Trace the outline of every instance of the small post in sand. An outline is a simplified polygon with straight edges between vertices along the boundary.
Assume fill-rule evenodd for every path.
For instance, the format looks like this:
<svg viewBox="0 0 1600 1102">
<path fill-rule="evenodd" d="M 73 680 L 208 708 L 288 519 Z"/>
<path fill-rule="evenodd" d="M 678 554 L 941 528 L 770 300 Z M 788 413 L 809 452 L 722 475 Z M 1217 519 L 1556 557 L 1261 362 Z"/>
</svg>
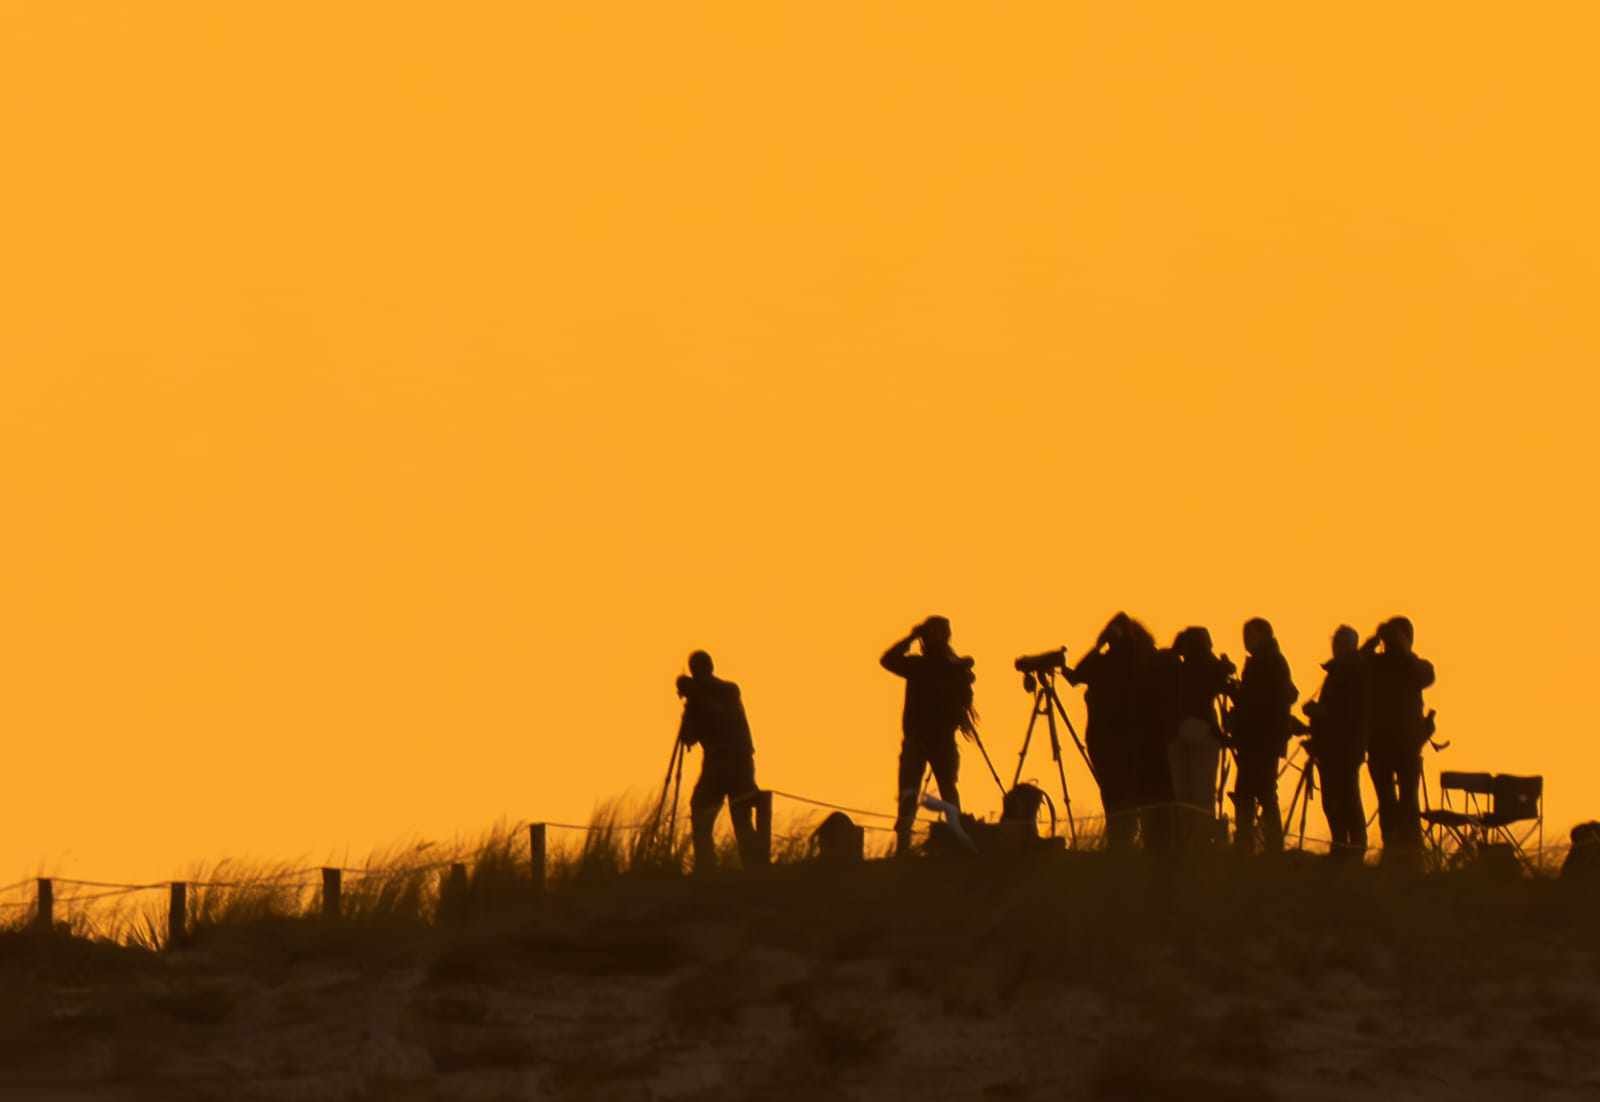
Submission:
<svg viewBox="0 0 1600 1102">
<path fill-rule="evenodd" d="M 53 881 L 48 878 L 37 878 L 37 901 L 35 919 L 35 927 L 38 932 L 49 933 L 54 929 L 54 911 Z"/>
<path fill-rule="evenodd" d="M 166 947 L 167 951 L 174 951 L 182 946 L 186 938 L 187 916 L 187 882 L 171 882 L 170 887 L 170 898 L 168 932 Z"/>
<path fill-rule="evenodd" d="M 547 835 L 546 824 L 539 822 L 530 825 L 530 858 L 533 890 L 536 897 L 542 897 L 546 887 L 547 865 Z"/>
</svg>

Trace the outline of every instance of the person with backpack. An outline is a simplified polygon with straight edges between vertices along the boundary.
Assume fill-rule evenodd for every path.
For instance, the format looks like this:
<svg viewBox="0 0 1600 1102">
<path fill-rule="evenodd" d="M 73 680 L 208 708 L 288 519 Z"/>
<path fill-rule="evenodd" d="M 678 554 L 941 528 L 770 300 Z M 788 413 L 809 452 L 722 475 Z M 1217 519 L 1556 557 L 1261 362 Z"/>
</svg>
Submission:
<svg viewBox="0 0 1600 1102">
<path fill-rule="evenodd" d="M 902 721 L 902 740 L 897 774 L 898 812 L 895 827 L 899 854 L 908 853 L 924 772 L 931 768 L 942 800 L 959 810 L 957 732 L 976 737 L 976 714 L 973 708 L 974 659 L 958 655 L 951 646 L 951 624 L 944 616 L 930 616 L 889 648 L 880 659 L 882 667 L 906 681 Z"/>
<path fill-rule="evenodd" d="M 694 652 L 688 658 L 689 675 L 678 677 L 677 687 L 684 704 L 678 739 L 687 747 L 699 745 L 703 752 L 701 772 L 690 798 L 695 872 L 704 873 L 716 868 L 714 825 L 726 801 L 741 859 L 746 868 L 766 862 L 755 824 L 756 784 L 753 741 L 738 684 L 715 677 L 712 657 L 704 650 Z"/>
<path fill-rule="evenodd" d="M 1238 767 L 1234 794 L 1237 825 L 1236 843 L 1242 852 L 1252 852 L 1254 845 L 1254 827 L 1259 815 L 1266 852 L 1276 853 L 1282 850 L 1283 830 L 1277 790 L 1278 762 L 1285 752 L 1293 729 L 1291 709 L 1299 694 L 1269 621 L 1259 617 L 1246 621 L 1242 635 L 1248 656 L 1237 685 L 1232 687 L 1231 733 Z"/>
</svg>

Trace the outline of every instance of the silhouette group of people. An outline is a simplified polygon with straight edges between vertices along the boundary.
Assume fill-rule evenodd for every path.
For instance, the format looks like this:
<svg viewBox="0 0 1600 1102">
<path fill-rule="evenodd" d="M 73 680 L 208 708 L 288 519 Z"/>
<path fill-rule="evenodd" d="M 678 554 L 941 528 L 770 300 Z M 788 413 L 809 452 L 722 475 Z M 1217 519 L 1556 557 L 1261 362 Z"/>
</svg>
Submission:
<svg viewBox="0 0 1600 1102">
<path fill-rule="evenodd" d="M 1308 765 L 1321 776 L 1322 800 L 1335 855 L 1360 860 L 1369 843 L 1359 777 L 1365 764 L 1377 792 L 1380 830 L 1386 852 L 1421 851 L 1420 787 L 1423 749 L 1432 733 L 1432 713 L 1424 710 L 1423 693 L 1434 681 L 1433 665 L 1414 653 L 1415 628 L 1404 616 L 1384 621 L 1364 643 L 1348 625 L 1337 628 L 1319 692 L 1303 706 L 1305 722 L 1293 714 L 1301 695 L 1269 621 L 1254 617 L 1243 624 L 1244 666 L 1238 669 L 1203 627 L 1185 627 L 1166 648 L 1134 617 L 1119 612 L 1106 624 L 1087 653 L 1061 670 L 1070 685 L 1084 687 L 1087 718 L 1083 747 L 1105 811 L 1107 848 L 1170 849 L 1219 844 L 1228 835 L 1217 814 L 1226 753 L 1233 754 L 1234 844 L 1245 851 L 1282 849 L 1284 833 L 1277 790 L 1281 764 L 1295 735 L 1305 735 Z M 949 619 L 931 615 L 883 652 L 880 665 L 905 681 L 896 787 L 898 849 L 907 853 L 924 778 L 930 772 L 943 802 L 959 810 L 960 736 L 978 739 L 974 706 L 975 662 L 954 650 Z M 724 802 L 729 806 L 741 854 L 753 854 L 754 749 L 738 686 L 714 676 L 710 655 L 697 650 L 678 688 L 685 701 L 680 739 L 704 749 L 702 773 L 691 798 L 696 868 L 714 865 L 713 826 Z"/>
</svg>

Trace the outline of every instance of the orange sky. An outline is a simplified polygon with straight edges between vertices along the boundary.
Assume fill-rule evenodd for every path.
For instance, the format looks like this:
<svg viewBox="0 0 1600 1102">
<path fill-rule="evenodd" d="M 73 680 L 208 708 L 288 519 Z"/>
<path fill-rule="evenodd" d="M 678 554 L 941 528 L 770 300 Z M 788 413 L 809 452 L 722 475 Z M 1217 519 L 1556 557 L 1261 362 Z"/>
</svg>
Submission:
<svg viewBox="0 0 1600 1102">
<path fill-rule="evenodd" d="M 598 796 L 657 785 L 678 712 L 671 680 L 697 645 L 745 688 L 765 784 L 883 808 L 891 805 L 900 687 L 874 660 L 913 620 L 940 610 L 979 665 L 978 702 L 997 758 L 1013 756 L 1028 709 L 1009 660 L 1063 642 L 1079 651 L 1117 607 L 1144 617 L 1161 636 L 1204 622 L 1235 655 L 1244 617 L 1272 617 L 1307 694 L 1332 627 L 1408 611 L 1441 678 L 1434 693 L 1451 766 L 1546 773 L 1552 826 L 1600 814 L 1587 686 L 1600 657 L 1592 566 L 1599 232 L 1593 5 L 1465 10 L 1459 5 L 1251 5 L 601 4 L 28 3 L 0 2 L 0 494 L 0 735 L 10 750 L 0 814 L 0 881 L 34 872 L 154 879 L 222 854 L 325 857 L 414 834 L 445 838 L 501 817 L 582 818 Z M 963 773 L 979 811 L 995 802 L 976 760 Z M 1079 809 L 1098 809 L 1080 764 L 1072 773 Z"/>
</svg>

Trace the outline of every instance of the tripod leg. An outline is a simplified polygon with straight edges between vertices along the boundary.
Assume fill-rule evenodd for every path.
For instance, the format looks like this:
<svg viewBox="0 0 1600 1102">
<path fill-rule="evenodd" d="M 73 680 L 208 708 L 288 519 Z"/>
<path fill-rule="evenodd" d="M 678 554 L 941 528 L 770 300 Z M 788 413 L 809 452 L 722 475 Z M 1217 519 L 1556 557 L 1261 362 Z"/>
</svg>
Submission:
<svg viewBox="0 0 1600 1102">
<path fill-rule="evenodd" d="M 1315 759 L 1308 759 L 1305 766 L 1304 778 L 1306 788 L 1303 802 L 1301 807 L 1298 834 L 1299 834 L 1297 848 L 1303 851 L 1310 803 L 1314 797 L 1316 788 L 1315 771 Z"/>
<path fill-rule="evenodd" d="M 1069 825 L 1069 831 L 1074 847 L 1076 843 L 1075 823 L 1071 808 L 1070 794 L 1065 774 L 1055 714 L 1050 701 L 1045 700 L 1045 709 L 1053 759 L 1057 766 L 1063 799 L 1063 806 Z"/>
<path fill-rule="evenodd" d="M 677 759 L 673 784 L 672 801 L 669 813 L 668 826 L 664 840 L 664 853 L 670 854 L 674 845 L 676 822 L 679 805 L 681 801 L 681 784 L 685 754 L 681 742 Z"/>
<path fill-rule="evenodd" d="M 1033 702 L 1032 710 L 1022 745 L 1018 755 L 1018 762 L 1011 787 L 1016 787 L 1020 782 L 1022 772 L 1031 741 L 1031 737 L 1039 714 L 1039 698 L 1036 692 Z"/>
<path fill-rule="evenodd" d="M 1049 702 L 1059 714 L 1065 724 L 1074 743 L 1092 778 L 1098 783 L 1098 777 L 1085 745 L 1060 699 L 1052 681 L 1049 685 Z"/>
<path fill-rule="evenodd" d="M 1000 792 L 1003 801 L 1007 791 L 985 747 L 980 735 L 975 732 L 973 738 Z"/>
<path fill-rule="evenodd" d="M 1308 769 L 1302 766 L 1295 790 L 1292 798 L 1288 817 L 1285 821 L 1290 830 L 1294 830 L 1294 818 L 1297 809 L 1300 817 L 1300 848 L 1303 848 L 1303 842 L 1305 818 L 1310 800 L 1308 777 Z"/>
<path fill-rule="evenodd" d="M 666 807 L 667 798 L 670 791 L 673 777 L 678 765 L 679 758 L 683 750 L 683 743 L 681 738 L 676 738 L 674 741 L 660 795 L 656 808 L 651 821 L 655 824 L 659 824 L 660 818 Z"/>
</svg>

